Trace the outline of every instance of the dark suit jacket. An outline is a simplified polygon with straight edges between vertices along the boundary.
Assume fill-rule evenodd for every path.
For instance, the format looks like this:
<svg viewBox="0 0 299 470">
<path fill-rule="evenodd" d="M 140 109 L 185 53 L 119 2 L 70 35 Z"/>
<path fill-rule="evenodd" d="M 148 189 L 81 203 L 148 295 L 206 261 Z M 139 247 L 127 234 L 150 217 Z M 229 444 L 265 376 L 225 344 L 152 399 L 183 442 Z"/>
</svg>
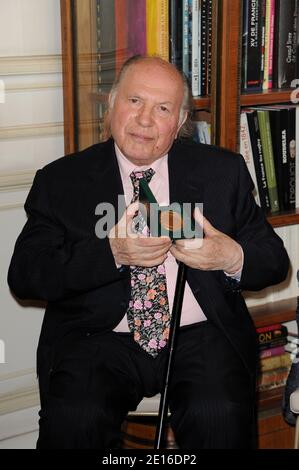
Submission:
<svg viewBox="0 0 299 470">
<path fill-rule="evenodd" d="M 61 158 L 38 171 L 25 205 L 29 218 L 17 241 L 9 270 L 8 281 L 11 288 L 20 299 L 43 299 L 48 301 L 38 348 L 38 372 L 45 371 L 50 367 L 56 345 L 78 329 L 95 332 L 114 328 L 125 314 L 130 296 L 130 271 L 128 267 L 121 274 L 115 264 L 108 239 L 98 239 L 95 234 L 95 225 L 99 218 L 95 213 L 96 206 L 103 201 L 111 203 L 116 207 L 118 195 L 123 194 L 122 184 L 112 139 L 69 157 Z M 254 375 L 256 364 L 256 338 L 255 331 L 240 290 L 258 290 L 283 281 L 287 275 L 289 260 L 281 239 L 276 235 L 252 197 L 253 185 L 243 158 L 229 151 L 211 146 L 188 143 L 176 142 L 169 153 L 170 202 L 204 202 L 204 216 L 217 228 L 237 240 L 242 246 L 244 253 L 244 265 L 239 289 L 230 285 L 222 271 L 202 271 L 189 268 L 187 280 L 195 296 L 207 317 L 219 327 L 227 337 L 250 373 Z"/>
</svg>

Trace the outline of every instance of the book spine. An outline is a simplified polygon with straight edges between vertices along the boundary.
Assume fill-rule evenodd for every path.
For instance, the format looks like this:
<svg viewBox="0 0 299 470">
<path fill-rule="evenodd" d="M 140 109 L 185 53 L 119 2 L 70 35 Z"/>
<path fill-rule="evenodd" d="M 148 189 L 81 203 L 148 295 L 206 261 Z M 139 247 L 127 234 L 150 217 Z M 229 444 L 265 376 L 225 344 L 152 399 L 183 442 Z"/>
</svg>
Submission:
<svg viewBox="0 0 299 470">
<path fill-rule="evenodd" d="M 267 342 L 275 340 L 275 339 L 287 337 L 288 331 L 287 333 L 287 328 L 283 325 L 279 325 L 281 326 L 277 329 L 272 330 L 264 332 L 257 332 L 258 344 L 263 344 Z"/>
<path fill-rule="evenodd" d="M 159 24 L 158 32 L 159 36 L 158 37 L 158 55 L 168 62 L 169 58 L 169 15 L 168 0 L 159 0 L 158 5 L 159 5 L 158 12 L 158 26 Z"/>
<path fill-rule="evenodd" d="M 127 5 L 128 29 L 128 42 L 129 56 L 146 54 L 147 49 L 146 16 L 146 0 L 141 0 L 137 2 L 133 0 L 127 0 Z M 123 3 L 121 0 L 118 3 Z"/>
<path fill-rule="evenodd" d="M 199 0 L 193 0 L 192 3 L 192 96 L 198 96 L 200 91 L 199 88 L 199 54 L 198 49 L 199 43 L 198 45 L 199 21 Z"/>
<path fill-rule="evenodd" d="M 170 0 L 169 8 L 170 8 L 169 16 L 170 36 L 170 42 L 169 46 L 170 54 L 170 60 L 180 71 L 182 68 L 182 17 L 182 2 L 178 2 L 175 0 Z"/>
<path fill-rule="evenodd" d="M 188 66 L 189 72 L 188 76 L 190 84 L 192 84 L 192 17 L 193 9 L 192 11 L 193 0 L 189 0 L 188 3 L 188 62 L 189 62 Z"/>
<path fill-rule="evenodd" d="M 260 369 L 262 372 L 280 368 L 290 368 L 291 364 L 291 357 L 289 353 L 288 352 L 284 352 L 283 354 L 267 358 L 263 358 L 260 362 Z"/>
<path fill-rule="evenodd" d="M 266 175 L 262 147 L 259 127 L 257 114 L 256 110 L 250 110 L 247 115 L 247 118 L 249 129 L 254 161 L 256 175 L 261 207 L 266 214 L 271 210 Z"/>
<path fill-rule="evenodd" d="M 285 350 L 285 347 L 283 346 L 277 346 L 279 347 L 270 348 L 262 350 L 259 355 L 260 359 L 262 359 L 275 356 L 282 354 L 284 354 Z"/>
<path fill-rule="evenodd" d="M 296 159 L 296 131 L 295 127 L 296 123 L 296 111 L 294 107 L 290 107 L 288 110 L 289 119 L 288 134 L 288 144 L 289 176 L 288 180 L 289 186 L 289 209 L 294 209 L 296 202 L 296 167 L 295 169 L 296 162 L 295 157 Z"/>
<path fill-rule="evenodd" d="M 248 90 L 247 89 L 247 81 L 248 59 L 248 48 L 249 38 L 248 34 L 249 22 L 249 0 L 244 0 L 243 13 L 243 17 L 242 40 L 242 55 L 243 61 L 242 59 L 241 80 L 241 86 L 244 91 Z"/>
<path fill-rule="evenodd" d="M 246 87 L 251 90 L 255 89 L 257 90 L 261 89 L 261 76 L 260 69 L 261 71 L 262 28 L 261 2 L 257 0 L 249 0 L 248 23 L 248 50 L 247 73 L 247 82 Z"/>
<path fill-rule="evenodd" d="M 189 20 L 189 1 L 187 0 L 183 0 L 182 19 L 182 26 L 183 30 L 182 39 L 182 68 L 184 73 L 187 78 L 189 77 L 189 46 L 188 42 Z"/>
<path fill-rule="evenodd" d="M 200 93 L 203 97 L 207 91 L 207 52 L 208 34 L 207 30 L 208 28 L 208 0 L 201 0 L 201 81 L 201 88 Z"/>
<path fill-rule="evenodd" d="M 272 143 L 271 132 L 269 117 L 269 111 L 265 110 L 258 110 L 259 128 L 260 128 L 263 151 L 266 173 L 270 202 L 272 212 L 276 212 L 280 210 L 279 206 L 277 185 L 276 178 L 274 160 Z"/>
<path fill-rule="evenodd" d="M 289 116 L 287 108 L 280 108 L 280 129 L 279 133 L 281 141 L 281 152 L 279 166 L 280 164 L 280 173 L 279 171 L 280 184 L 282 195 L 282 209 L 288 210 L 289 206 L 289 160 L 288 156 L 289 124 Z"/>
<path fill-rule="evenodd" d="M 271 0 L 266 0 L 265 19 L 265 43 L 264 64 L 264 74 L 263 85 L 263 89 L 266 90 L 269 88 L 269 64 L 270 42 L 270 16 Z"/>
<path fill-rule="evenodd" d="M 115 0 L 115 57 L 116 71 L 116 75 L 118 75 L 122 65 L 128 57 L 128 26 L 129 22 L 128 7 L 128 3 L 131 0 Z"/>
<path fill-rule="evenodd" d="M 266 371 L 261 374 L 258 379 L 257 383 L 257 387 L 259 391 L 267 390 L 271 389 L 285 385 L 289 373 L 289 369 L 290 368 L 286 367 L 284 368 L 280 368 L 269 371 Z"/>
<path fill-rule="evenodd" d="M 291 87 L 291 83 L 295 77 L 296 65 L 296 27 L 296 0 L 288 0 L 286 8 L 285 0 L 276 0 L 275 21 L 275 49 L 274 82 L 274 86 L 278 88 L 287 88 Z"/>
<path fill-rule="evenodd" d="M 212 65 L 212 26 L 213 4 L 213 0 L 208 0 L 207 11 L 207 81 L 207 85 L 206 94 L 210 95 L 211 91 L 211 87 Z"/>
<path fill-rule="evenodd" d="M 147 41 L 147 53 L 150 55 L 157 55 L 167 61 L 169 60 L 169 15 L 168 0 L 146 0 L 146 23 L 147 35 L 146 33 Z"/>
<path fill-rule="evenodd" d="M 286 207 L 284 202 L 285 198 L 285 181 L 283 176 L 284 168 L 285 163 L 287 163 L 286 156 L 286 146 L 285 148 L 286 140 L 286 127 L 287 123 L 283 119 L 283 110 L 279 109 L 269 109 L 269 114 L 271 130 L 273 149 L 275 170 L 276 176 L 278 193 L 279 203 L 280 208 L 283 209 Z"/>
<path fill-rule="evenodd" d="M 271 348 L 282 346 L 286 345 L 288 342 L 287 337 L 279 337 L 281 338 L 277 338 L 270 341 L 266 341 L 263 343 L 259 343 L 259 350 L 262 351 Z"/>
<path fill-rule="evenodd" d="M 296 197 L 295 195 L 296 201 L 296 208 L 299 208 L 299 106 L 297 106 L 296 109 L 296 117 L 295 115 L 296 123 L 296 127 L 295 125 L 296 131 L 296 156 L 295 161 L 296 187 Z"/>
<path fill-rule="evenodd" d="M 254 165 L 252 148 L 251 143 L 247 118 L 247 112 L 245 111 L 241 113 L 240 126 L 240 151 L 246 163 L 253 182 L 255 187 L 253 194 L 258 205 L 260 205 L 260 200 L 258 190 L 256 174 Z"/>
<path fill-rule="evenodd" d="M 268 68 L 268 89 L 272 89 L 273 87 L 273 64 L 274 42 L 274 36 L 275 14 L 275 1 L 277 0 L 271 0 L 270 5 L 270 24 L 269 43 L 269 47 Z"/>
<path fill-rule="evenodd" d="M 97 20 L 97 47 L 98 69 L 98 89 L 99 93 L 105 93 L 109 92 L 115 79 L 116 66 L 115 61 L 115 11 L 114 2 L 97 0 L 96 8 Z"/>
<path fill-rule="evenodd" d="M 256 332 L 259 333 L 264 333 L 270 331 L 277 330 L 281 328 L 282 324 L 278 323 L 276 324 L 274 324 L 262 327 L 256 328 Z"/>
</svg>

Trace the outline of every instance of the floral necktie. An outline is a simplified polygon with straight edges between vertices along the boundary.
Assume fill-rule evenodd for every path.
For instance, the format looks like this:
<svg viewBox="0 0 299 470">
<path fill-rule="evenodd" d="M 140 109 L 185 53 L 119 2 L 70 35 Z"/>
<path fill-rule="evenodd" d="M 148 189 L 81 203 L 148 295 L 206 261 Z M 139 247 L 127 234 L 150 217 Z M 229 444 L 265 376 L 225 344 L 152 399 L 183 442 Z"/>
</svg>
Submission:
<svg viewBox="0 0 299 470">
<path fill-rule="evenodd" d="M 166 282 L 165 267 L 163 263 L 162 265 L 151 267 L 131 266 L 131 297 L 127 314 L 128 325 L 130 329 L 134 334 L 134 340 L 148 353 L 154 357 L 166 346 L 169 334 L 170 317 Z M 149 183 L 155 171 L 151 169 L 141 172 L 132 172 L 130 175 L 132 182 L 134 191 L 132 201 L 135 202 L 139 196 L 139 180 L 144 177 Z M 147 224 L 139 213 L 137 222 L 139 231 Z M 134 219 L 135 227 L 136 223 Z"/>
</svg>

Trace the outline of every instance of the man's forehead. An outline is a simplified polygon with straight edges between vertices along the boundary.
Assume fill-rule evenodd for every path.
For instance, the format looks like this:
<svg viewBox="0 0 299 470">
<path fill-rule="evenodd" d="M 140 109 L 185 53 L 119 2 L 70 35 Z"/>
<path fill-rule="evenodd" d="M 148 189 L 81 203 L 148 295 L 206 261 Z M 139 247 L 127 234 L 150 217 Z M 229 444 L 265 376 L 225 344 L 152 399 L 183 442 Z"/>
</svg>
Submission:
<svg viewBox="0 0 299 470">
<path fill-rule="evenodd" d="M 122 81 L 140 80 L 142 75 L 142 81 L 146 81 L 155 84 L 155 83 L 159 84 L 161 81 L 166 82 L 168 81 L 172 83 L 172 85 L 176 84 L 178 86 L 183 85 L 183 83 L 179 73 L 174 70 L 171 66 L 163 65 L 155 63 L 150 64 L 141 62 L 142 63 L 135 64 L 128 68 L 124 75 Z"/>
<path fill-rule="evenodd" d="M 120 88 L 124 88 L 126 92 L 133 93 L 150 93 L 161 94 L 165 97 L 164 101 L 173 101 L 180 97 L 180 89 L 183 93 L 183 84 L 178 78 L 173 76 L 173 74 L 157 73 L 153 70 L 150 70 L 148 74 L 144 69 L 144 71 L 135 70 L 131 71 L 129 69 L 121 81 Z"/>
</svg>

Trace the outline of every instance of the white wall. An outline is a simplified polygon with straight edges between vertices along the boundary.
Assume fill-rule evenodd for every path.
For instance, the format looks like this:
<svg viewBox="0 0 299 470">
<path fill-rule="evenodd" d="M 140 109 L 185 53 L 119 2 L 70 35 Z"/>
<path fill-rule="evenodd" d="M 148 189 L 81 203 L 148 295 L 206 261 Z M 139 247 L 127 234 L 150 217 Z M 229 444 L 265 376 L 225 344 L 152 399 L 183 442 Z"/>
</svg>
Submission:
<svg viewBox="0 0 299 470">
<path fill-rule="evenodd" d="M 37 413 L 38 397 L 35 373 L 35 359 L 37 343 L 43 316 L 43 308 L 21 306 L 9 291 L 6 280 L 8 268 L 15 241 L 26 219 L 23 206 L 36 170 L 50 161 L 62 156 L 64 152 L 63 125 L 63 106 L 60 19 L 60 0 L 0 0 L 0 89 L 4 89 L 4 95 L 0 101 L 0 274 L 0 338 L 5 344 L 5 363 L 0 364 L 0 440 L 10 436 L 16 431 L 28 432 L 37 427 Z M 18 414 L 13 413 L 25 407 L 31 416 L 27 421 L 28 426 L 21 423 L 18 430 Z M 7 427 L 7 420 L 13 424 Z"/>
</svg>

